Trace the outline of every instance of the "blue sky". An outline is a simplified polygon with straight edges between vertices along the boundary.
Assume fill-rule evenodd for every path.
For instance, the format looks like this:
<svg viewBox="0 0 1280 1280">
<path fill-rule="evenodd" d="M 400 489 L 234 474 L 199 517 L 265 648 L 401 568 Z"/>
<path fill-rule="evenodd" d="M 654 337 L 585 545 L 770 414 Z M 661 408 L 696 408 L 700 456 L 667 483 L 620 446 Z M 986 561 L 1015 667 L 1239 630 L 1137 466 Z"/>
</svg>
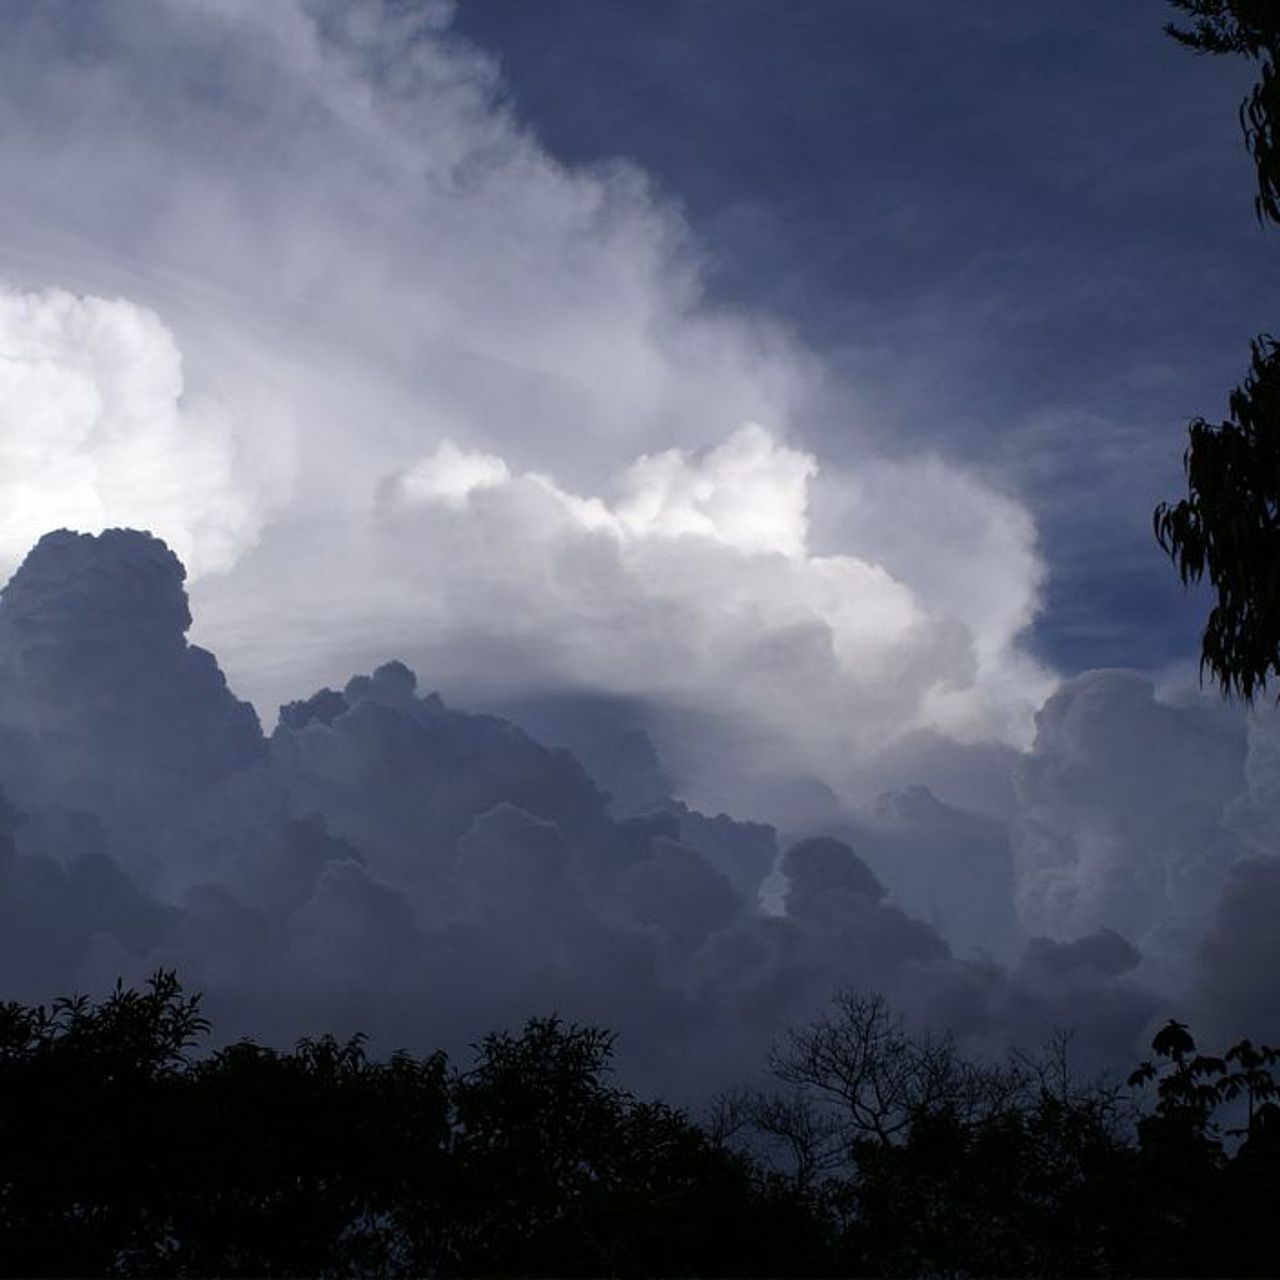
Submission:
<svg viewBox="0 0 1280 1280">
<path fill-rule="evenodd" d="M 1187 418 L 1218 415 L 1246 364 L 1248 337 L 1274 323 L 1275 254 L 1252 215 L 1252 172 L 1235 116 L 1253 73 L 1248 63 L 1194 56 L 1160 33 L 1174 11 L 1158 0 L 1023 3 L 998 0 L 977 7 L 839 0 L 629 3 L 625 0 L 462 0 L 454 28 L 498 57 L 516 109 L 555 154 L 577 164 L 633 158 L 687 214 L 705 255 L 713 298 L 772 309 L 821 353 L 835 376 L 821 419 L 805 426 L 834 455 L 870 416 L 879 447 L 929 450 L 982 467 L 1034 509 L 1052 575 L 1034 644 L 1052 663 L 1068 671 L 1111 665 L 1157 668 L 1195 654 L 1206 597 L 1186 597 L 1149 537 L 1151 505 L 1178 492 Z M 872 415 L 849 414 L 849 391 Z"/>
</svg>

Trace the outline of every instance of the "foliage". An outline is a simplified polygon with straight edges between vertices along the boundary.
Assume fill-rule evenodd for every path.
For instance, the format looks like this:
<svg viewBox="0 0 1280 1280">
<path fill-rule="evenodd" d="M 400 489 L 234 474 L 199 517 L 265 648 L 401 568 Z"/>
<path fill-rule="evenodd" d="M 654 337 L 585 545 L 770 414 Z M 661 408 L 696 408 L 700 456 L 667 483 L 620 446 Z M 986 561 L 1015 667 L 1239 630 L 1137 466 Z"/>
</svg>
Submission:
<svg viewBox="0 0 1280 1280">
<path fill-rule="evenodd" d="M 1243 1040 L 1220 1056 L 1201 1054 L 1181 1023 L 1166 1024 L 1128 1086 L 1153 1093 L 1154 1104 L 1130 1117 L 1119 1089 L 1074 1079 L 1063 1038 L 1040 1057 L 979 1064 L 965 1059 L 950 1038 L 912 1033 L 880 996 L 844 993 L 828 1016 L 792 1034 L 772 1059 L 786 1093 L 734 1096 L 705 1129 L 661 1102 L 641 1102 L 609 1081 L 612 1037 L 550 1017 L 486 1037 L 462 1071 L 438 1054 L 370 1061 L 362 1039 L 311 1038 L 284 1052 L 245 1041 L 199 1056 L 192 1051 L 208 1025 L 172 974 L 160 973 L 142 993 L 119 988 L 99 1005 L 76 997 L 45 1008 L 0 1004 L 0 1273 L 11 1275 L 343 1276 L 588 1275 L 1264 1275 L 1275 1271 L 1269 1212 L 1280 1194 L 1280 1051 Z M 771 1143 L 790 1153 L 789 1170 L 764 1159 Z"/>
<path fill-rule="evenodd" d="M 736 1100 L 747 1127 L 791 1154 L 794 1179 L 830 1225 L 832 1259 L 838 1271 L 856 1274 L 1093 1274 L 1118 1203 L 1114 1188 L 1133 1156 L 1118 1136 L 1116 1090 L 1074 1082 L 1067 1064 L 1067 1039 L 1057 1037 L 1039 1059 L 1013 1054 L 1005 1062 L 974 1062 L 962 1056 L 951 1037 L 910 1032 L 881 995 L 844 992 L 836 997 L 831 1013 L 789 1035 L 770 1065 L 791 1093 Z"/>
<path fill-rule="evenodd" d="M 455 1254 L 464 1269 L 488 1275 L 515 1273 L 610 1275 L 679 1271 L 751 1271 L 760 1267 L 768 1250 L 760 1219 L 746 1213 L 756 1199 L 744 1162 L 714 1145 L 680 1113 L 660 1103 L 642 1103 L 604 1081 L 612 1051 L 612 1037 L 598 1029 L 569 1026 L 550 1018 L 531 1020 L 522 1035 L 494 1034 L 484 1040 L 476 1067 L 455 1079 L 451 1218 L 462 1230 Z"/>
<path fill-rule="evenodd" d="M 1226 694 L 1236 692 L 1248 703 L 1280 669 L 1280 581 L 1276 577 L 1280 488 L 1280 348 L 1272 337 L 1263 334 L 1251 343 L 1251 372 L 1229 398 L 1230 418 L 1215 427 L 1199 416 L 1192 421 L 1184 461 L 1189 493 L 1177 503 L 1159 505 L 1153 515 L 1156 537 L 1174 562 L 1184 584 L 1207 576 L 1218 597 L 1203 634 L 1201 667 Z M 1258 175 L 1255 209 L 1260 222 L 1280 223 L 1280 9 L 1273 0 L 1169 0 L 1194 20 L 1188 29 L 1170 23 L 1166 29 L 1177 41 L 1202 53 L 1243 55 L 1261 64 L 1258 82 L 1240 107 L 1241 126 Z"/>
<path fill-rule="evenodd" d="M 143 993 L 118 986 L 109 999 L 95 1007 L 82 997 L 57 1000 L 50 1008 L 0 1004 L 0 1238 L 6 1266 L 15 1272 L 102 1274 L 116 1255 L 127 1260 L 145 1248 L 143 1241 L 154 1231 L 148 1190 L 171 1161 L 170 1123 L 175 1089 L 188 1062 L 187 1051 L 208 1026 L 198 1013 L 198 999 L 185 997 L 174 975 L 159 972 Z"/>
<path fill-rule="evenodd" d="M 910 1032 L 881 997 L 844 993 L 827 1016 L 790 1036 L 774 1058 L 774 1069 L 789 1093 L 728 1098 L 717 1118 L 743 1141 L 786 1153 L 793 1182 L 828 1232 L 827 1266 L 838 1273 L 866 1275 L 1266 1275 L 1276 1270 L 1268 1209 L 1280 1191 L 1280 1130 L 1272 1068 L 1280 1053 L 1242 1041 L 1220 1057 L 1197 1054 L 1190 1033 L 1178 1022 L 1165 1025 L 1152 1042 L 1158 1065 L 1143 1063 L 1128 1081 L 1130 1090 L 1154 1084 L 1155 1106 L 1146 1111 L 1117 1085 L 1076 1079 L 1069 1065 L 1069 1038 L 1056 1036 L 1038 1058 L 1015 1053 L 1000 1063 L 966 1062 L 950 1039 Z M 1233 1106 L 1243 1109 L 1243 1128 L 1217 1130 Z"/>
<path fill-rule="evenodd" d="M 0 1004 L 0 1273 L 11 1275 L 509 1275 L 749 1274 L 785 1270 L 784 1258 L 805 1256 L 808 1221 L 793 1195 L 666 1105 L 639 1101 L 607 1082 L 611 1037 L 549 1017 L 484 1039 L 469 1070 L 452 1069 L 443 1054 L 370 1062 L 362 1040 L 306 1039 L 286 1053 L 245 1041 L 196 1058 L 189 1050 L 208 1026 L 172 974 L 158 974 L 144 993 L 119 989 L 99 1006 L 77 997 L 47 1008 Z"/>
<path fill-rule="evenodd" d="M 1130 1086 L 1156 1085 L 1155 1109 L 1139 1123 L 1141 1149 L 1149 1176 L 1158 1180 L 1165 1212 L 1163 1241 L 1169 1270 L 1184 1266 L 1186 1258 L 1194 1259 L 1196 1273 L 1229 1272 L 1240 1275 L 1273 1274 L 1275 1249 L 1269 1216 L 1280 1192 L 1280 1087 L 1271 1070 L 1280 1060 L 1280 1050 L 1242 1040 L 1219 1055 L 1201 1054 L 1185 1025 L 1171 1020 L 1156 1035 L 1151 1046 L 1160 1063 L 1142 1062 L 1129 1078 Z M 1230 1243 L 1230 1266 L 1222 1266 L 1223 1244 Z M 1242 1122 L 1223 1129 L 1223 1116 Z"/>
<path fill-rule="evenodd" d="M 1184 584 L 1206 575 L 1218 595 L 1203 634 L 1201 666 L 1225 692 L 1234 691 L 1249 702 L 1280 669 L 1280 345 L 1267 335 L 1252 342 L 1252 371 L 1230 398 L 1230 419 L 1215 427 L 1200 417 L 1192 421 L 1185 463 L 1189 495 L 1172 506 L 1163 503 L 1155 512 L 1154 527 L 1160 544 L 1174 560 Z"/>
<path fill-rule="evenodd" d="M 1259 219 L 1280 223 L 1280 86 L 1275 63 L 1280 47 L 1280 20 L 1273 0 L 1168 0 L 1172 5 L 1195 18 L 1189 30 L 1170 22 L 1165 29 L 1177 41 L 1199 52 L 1243 55 L 1260 62 L 1260 80 L 1242 104 L 1240 114 L 1246 142 L 1257 169 L 1258 185 L 1255 206 Z"/>
</svg>

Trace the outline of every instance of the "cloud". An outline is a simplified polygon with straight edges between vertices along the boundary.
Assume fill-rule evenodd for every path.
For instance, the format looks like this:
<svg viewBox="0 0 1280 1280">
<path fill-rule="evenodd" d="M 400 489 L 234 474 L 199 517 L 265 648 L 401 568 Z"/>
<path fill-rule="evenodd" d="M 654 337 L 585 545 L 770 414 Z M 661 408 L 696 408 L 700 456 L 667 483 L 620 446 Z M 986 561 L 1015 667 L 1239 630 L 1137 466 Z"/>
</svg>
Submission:
<svg viewBox="0 0 1280 1280">
<path fill-rule="evenodd" d="M 348 663 L 369 663 L 388 642 L 451 687 L 484 690 L 489 697 L 579 686 L 644 702 L 713 713 L 748 736 L 775 747 L 786 766 L 842 791 L 850 788 L 860 762 L 916 729 L 997 741 L 1029 731 L 1031 713 L 1052 681 L 1016 652 L 1023 614 L 983 619 L 980 633 L 870 560 L 851 553 L 816 555 L 810 545 L 808 497 L 818 460 L 757 425 L 746 425 L 713 449 L 644 455 L 613 478 L 605 496 L 574 493 L 544 471 L 519 472 L 497 455 L 465 450 L 448 441 L 383 481 L 380 514 L 344 576 L 350 584 L 341 605 L 348 634 L 334 643 Z M 255 592 L 286 619 L 313 617 L 324 606 L 307 585 L 322 573 L 315 570 Z M 505 662 L 488 653 L 491 670 L 475 669 L 476 638 L 507 645 Z M 376 584 L 395 581 L 394 595 Z M 300 626 L 297 649 L 308 647 Z"/>
<path fill-rule="evenodd" d="M 1013 959 L 1026 943 L 1026 933 L 1017 920 L 1014 899 L 1014 872 L 1008 823 L 988 815 L 941 802 L 928 788 L 919 785 L 883 793 L 870 810 L 844 820 L 839 828 L 901 906 L 914 915 L 931 922 L 960 955 L 988 955 L 1006 961 Z"/>
<path fill-rule="evenodd" d="M 1273 856 L 1264 858 L 1245 858 L 1233 867 L 1217 908 L 1215 918 L 1199 952 L 1188 1005 L 1197 1034 L 1216 1039 L 1219 1044 L 1233 1043 L 1244 1036 L 1272 1044 L 1280 1040 L 1280 1018 L 1277 1014 L 1277 977 L 1280 949 L 1273 922 L 1280 907 L 1280 860 Z"/>
<path fill-rule="evenodd" d="M 265 760 L 266 747 L 254 709 L 232 695 L 211 653 L 187 643 L 185 633 L 190 623 L 182 565 L 164 544 L 140 532 L 114 529 L 97 536 L 60 531 L 44 535 L 0 593 L 0 694 L 5 706 L 0 743 L 0 761 L 5 785 L 20 803 L 54 803 L 68 787 L 107 812 L 145 804 L 154 823 L 186 805 L 197 791 Z"/>
<path fill-rule="evenodd" d="M 181 570 L 166 550 L 128 535 L 47 543 L 0 604 L 0 783 L 24 812 L 5 871 L 7 921 L 76 922 L 29 949 L 42 981 L 180 956 L 247 1025 L 281 1004 L 322 1017 L 334 983 L 378 1026 L 486 1030 L 485 1019 L 563 1002 L 632 1030 L 670 1070 L 686 1051 L 714 1074 L 847 982 L 875 982 L 992 1040 L 1114 995 L 1108 1041 L 1119 1045 L 1147 1013 L 1138 980 L 1186 972 L 1240 850 L 1261 851 L 1275 827 L 1263 728 L 1252 729 L 1246 794 L 1239 726 L 1198 704 L 1163 701 L 1138 676 L 1104 673 L 1057 685 L 1021 644 L 1046 585 L 1035 525 L 1022 504 L 938 457 L 827 456 L 809 433 L 809 408 L 834 398 L 822 366 L 776 322 L 709 302 L 696 245 L 677 207 L 625 161 L 586 169 L 561 165 L 521 121 L 493 62 L 449 33 L 447 5 L 14 1 L 0 54 L 0 438 L 0 558 L 15 562 L 45 527 L 142 525 L 163 536 L 190 567 L 197 622 L 189 645 Z M 776 823 L 812 830 L 837 824 L 891 895 L 839 890 L 840 920 L 798 891 L 791 916 L 761 917 L 754 899 L 777 854 Z M 569 695 L 633 708 L 648 750 L 603 735 L 577 760 L 463 704 L 550 705 Z M 269 745 L 208 649 L 269 723 L 276 704 L 331 686 L 290 707 Z M 970 958 L 985 938 L 1013 957 L 1024 936 L 1048 938 L 1020 968 Z M 900 799 L 855 822 L 843 810 L 888 785 Z M 1117 972 L 1108 929 L 1143 953 L 1136 975 Z M 95 857 L 106 857 L 147 906 L 129 900 Z M 850 440 L 872 436 L 847 396 Z"/>
<path fill-rule="evenodd" d="M 1020 809 L 1014 828 L 1016 896 L 1020 917 L 1027 930 L 1065 941 L 1099 929 L 1114 929 L 1133 941 L 1167 981 L 1187 978 L 1187 967 L 1244 845 L 1225 819 L 1245 786 L 1246 744 L 1244 717 L 1208 697 L 1162 700 L 1149 679 L 1135 672 L 1096 671 L 1069 680 L 1038 714 L 1035 747 L 1017 765 L 1014 776 Z"/>
<path fill-rule="evenodd" d="M 1274 706 L 1260 705 L 1247 718 L 1248 753 L 1244 765 L 1244 786 L 1225 809 L 1224 826 L 1243 843 L 1242 855 L 1231 868 L 1205 935 L 1197 949 L 1188 1005 L 1193 1025 L 1224 1043 L 1232 1043 L 1245 1035 L 1274 1044 L 1280 1037 L 1280 1018 L 1277 1014 L 1277 978 L 1280 949 L 1272 922 L 1280 905 L 1280 860 L 1276 838 L 1280 831 L 1280 788 L 1277 784 L 1277 753 L 1280 748 L 1280 712 Z"/>
<path fill-rule="evenodd" d="M 23 1 L 7 15 L 0 84 L 0 269 L 19 323 L 45 333 L 38 395 L 22 399 L 21 448 L 57 463 L 13 469 L 8 509 L 24 513 L 0 548 L 12 557 L 44 527 L 148 526 L 177 548 L 192 572 L 200 639 L 269 721 L 278 702 L 401 654 L 460 697 L 574 687 L 668 701 L 678 711 L 715 715 L 751 758 L 741 776 L 778 772 L 846 789 L 869 753 L 924 725 L 953 738 L 1022 742 L 1051 680 L 1018 646 L 1039 599 L 1042 571 L 1026 512 L 973 478 L 928 458 L 836 471 L 805 440 L 809 407 L 828 392 L 822 365 L 773 319 L 711 304 L 704 290 L 701 254 L 677 206 L 625 161 L 577 169 L 558 162 L 520 120 L 493 62 L 449 32 L 448 7 L 132 0 L 97 8 Z M 688 760 L 687 792 L 724 804 L 758 791 Z M 90 386 L 103 410 L 86 426 Z M 823 536 L 809 529 L 815 491 Z"/>
<path fill-rule="evenodd" d="M 783 1028 L 817 1014 L 837 987 L 879 988 L 917 1016 L 953 1023 L 984 1048 L 1035 1038 L 1101 1000 L 1111 1012 L 1095 1036 L 1097 1053 L 1124 1053 L 1151 1007 L 1126 971 L 1132 951 L 1124 941 L 1043 942 L 1019 969 L 957 957 L 935 927 L 904 912 L 849 845 L 826 837 L 794 843 L 779 863 L 789 883 L 777 915 L 763 910 L 756 891 L 780 847 L 773 828 L 706 816 L 663 796 L 653 812 L 619 819 L 580 762 L 497 717 L 460 711 L 419 690 L 414 672 L 395 660 L 287 707 L 269 741 L 225 684 L 212 654 L 189 645 L 181 565 L 159 541 L 119 529 L 98 536 L 52 533 L 38 544 L 0 597 L 0 784 L 9 800 L 0 812 L 0 985 L 21 998 L 46 999 L 73 986 L 97 991 L 160 965 L 177 968 L 206 998 L 224 1036 L 252 1034 L 277 1042 L 321 1030 L 370 1032 L 376 1047 L 459 1048 L 487 1031 L 549 1010 L 612 1027 L 623 1037 L 626 1079 L 688 1103 L 754 1074 Z M 615 772 L 633 760 L 647 787 L 655 776 L 651 749 L 614 758 Z"/>
<path fill-rule="evenodd" d="M 45 540 L 0 600 L 0 784 L 21 812 L 0 855 L 5 971 L 19 992 L 181 963 L 235 1026 L 285 1036 L 335 1021 L 430 1043 L 552 1007 L 617 1025 L 656 1074 L 723 1076 L 846 983 L 879 985 L 917 1011 L 992 1046 L 1100 1011 L 1097 1041 L 1122 1054 L 1154 1007 L 1149 987 L 1243 967 L 1258 929 L 1245 908 L 1271 893 L 1267 873 L 1236 862 L 1275 843 L 1274 733 L 1191 699 L 1166 699 L 1134 673 L 1095 673 L 1057 685 L 1022 646 L 1046 585 L 1036 528 L 1023 504 L 936 456 L 829 456 L 809 433 L 810 409 L 841 397 L 852 441 L 871 438 L 856 400 L 777 322 L 709 302 L 697 246 L 678 209 L 631 164 L 566 167 L 522 123 L 493 62 L 449 33 L 448 7 L 218 0 L 13 0 L 0 53 L 0 366 L 0 558 L 15 563 L 45 527 L 139 524 L 165 537 L 192 571 L 193 646 L 181 567 L 166 548 L 130 533 Z M 618 731 L 587 732 L 581 762 L 500 719 L 455 709 L 476 703 L 538 706 L 573 739 L 566 697 L 628 708 Z M 782 824 L 843 836 L 831 891 L 801 851 L 793 899 L 762 915 L 755 895 L 774 867 Z M 297 697 L 269 741 L 221 674 L 264 714 Z M 849 815 L 887 786 L 897 798 Z"/>
<path fill-rule="evenodd" d="M 125 525 L 161 528 L 194 573 L 228 568 L 257 534 L 257 522 L 249 485 L 236 472 L 233 423 L 218 403 L 186 396 L 181 357 L 173 335 L 154 312 L 123 299 L 80 297 L 56 288 L 33 293 L 0 288 L 0 561 L 10 569 L 43 532 L 62 525 L 92 530 Z"/>
<path fill-rule="evenodd" d="M 609 465 L 615 451 L 697 435 L 712 441 L 747 416 L 786 419 L 810 376 L 807 358 L 770 322 L 701 305 L 696 250 L 676 209 L 655 198 L 642 174 L 625 164 L 578 172 L 556 163 L 515 118 L 492 63 L 427 20 L 377 3 L 347 6 L 125 0 L 85 19 L 73 5 L 21 5 L 3 55 L 6 117 L 31 126 L 5 134 L 6 158 L 24 178 L 4 183 L 6 253 L 13 277 L 52 276 L 74 289 L 129 297 L 155 308 L 175 330 L 193 380 L 220 388 L 243 410 L 243 429 L 307 505 L 364 505 L 375 480 L 446 434 L 473 447 L 518 442 L 520 459 Z"/>
</svg>

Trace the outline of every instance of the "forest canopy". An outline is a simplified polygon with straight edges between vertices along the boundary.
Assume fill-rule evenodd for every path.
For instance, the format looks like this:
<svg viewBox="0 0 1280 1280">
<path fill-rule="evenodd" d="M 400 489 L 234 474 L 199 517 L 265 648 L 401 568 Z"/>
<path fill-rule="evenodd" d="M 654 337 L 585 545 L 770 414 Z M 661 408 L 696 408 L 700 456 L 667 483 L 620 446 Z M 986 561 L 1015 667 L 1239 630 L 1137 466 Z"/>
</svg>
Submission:
<svg viewBox="0 0 1280 1280">
<path fill-rule="evenodd" d="M 1243 1041 L 1219 1057 L 1198 1054 L 1187 1028 L 1170 1022 L 1127 1085 L 1073 1080 L 1064 1041 L 1044 1055 L 983 1064 L 962 1058 L 948 1037 L 912 1032 L 880 996 L 843 993 L 826 1017 L 780 1044 L 773 1062 L 776 1092 L 725 1096 L 702 1124 L 659 1101 L 642 1101 L 610 1082 L 611 1035 L 546 1016 L 484 1038 L 464 1068 L 439 1053 L 371 1060 L 361 1039 L 308 1038 L 284 1052 L 246 1040 L 209 1050 L 210 1025 L 173 973 L 157 972 L 144 990 L 119 987 L 103 1001 L 64 997 L 50 1006 L 0 1005 L 0 1270 L 5 1275 L 901 1275 L 1263 1275 L 1273 1270 L 1269 1209 L 1280 1189 L 1280 1145 L 1273 1050 Z"/>
</svg>

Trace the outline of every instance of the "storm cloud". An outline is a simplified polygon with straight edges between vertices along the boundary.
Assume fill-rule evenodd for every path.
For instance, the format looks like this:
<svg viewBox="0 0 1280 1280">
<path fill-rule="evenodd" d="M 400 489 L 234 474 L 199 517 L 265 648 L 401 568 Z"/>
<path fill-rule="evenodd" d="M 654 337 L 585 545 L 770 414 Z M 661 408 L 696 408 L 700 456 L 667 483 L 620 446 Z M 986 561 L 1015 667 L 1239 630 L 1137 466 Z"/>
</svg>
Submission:
<svg viewBox="0 0 1280 1280">
<path fill-rule="evenodd" d="M 816 778 L 839 793 L 859 789 L 856 763 L 922 725 L 967 740 L 1024 742 L 1052 678 L 1021 647 L 1044 582 L 1032 521 L 978 478 L 930 457 L 835 467 L 805 442 L 807 405 L 825 384 L 821 362 L 772 318 L 712 304 L 703 285 L 702 253 L 677 207 L 627 163 L 573 169 L 550 156 L 515 113 L 494 63 L 449 32 L 449 6 L 126 3 L 88 12 L 59 5 L 17 5 L 0 58 L 0 107 L 13 125 L 0 142 L 4 354 L 0 409 L 11 430 L 0 553 L 10 569 L 46 528 L 148 527 L 177 549 L 192 576 L 199 633 L 266 719 L 301 686 L 339 682 L 394 652 L 468 700 L 575 688 L 647 699 L 730 722 L 753 771 Z M 672 756 L 692 797 L 748 803 L 753 790 L 706 766 Z M 822 542 L 810 536 L 813 503 L 824 508 Z"/>
<path fill-rule="evenodd" d="M 706 258 L 677 202 L 626 160 L 578 167 L 555 158 L 521 117 L 493 60 L 452 32 L 449 4 L 16 0 L 0 55 L 0 569 L 13 575 L 0 600 L 0 973 L 9 995 L 32 999 L 176 966 L 231 1035 L 368 1030 L 381 1047 L 450 1045 L 550 1009 L 619 1030 L 629 1072 L 684 1099 L 737 1079 L 787 1026 L 818 1014 L 837 988 L 881 989 L 910 1014 L 993 1051 L 1073 1025 L 1092 1061 L 1123 1061 L 1171 1008 L 1214 1006 L 1224 1022 L 1266 1008 L 1270 979 L 1236 980 L 1266 948 L 1256 905 L 1273 897 L 1276 728 L 1132 671 L 1059 675 L 1028 643 L 1049 580 L 1033 513 L 984 472 L 910 445 L 875 453 L 862 398 L 780 321 L 713 298 Z M 832 402 L 848 417 L 840 449 L 829 449 Z"/>
<path fill-rule="evenodd" d="M 752 1077 L 785 1027 L 817 1015 L 840 988 L 882 990 L 917 1020 L 947 1024 L 980 1052 L 1036 1042 L 1060 1026 L 1077 1027 L 1084 1062 L 1122 1062 L 1172 995 L 1141 972 L 1146 956 L 1104 917 L 1050 919 L 1055 936 L 1036 936 L 1038 879 L 1023 866 L 1018 835 L 913 790 L 842 826 L 884 873 L 883 881 L 849 841 L 829 834 L 794 840 L 765 825 L 698 813 L 672 795 L 653 795 L 643 808 L 616 801 L 569 750 L 542 744 L 507 719 L 452 708 L 396 659 L 284 706 L 270 737 L 225 682 L 214 656 L 184 638 L 190 623 L 179 560 L 145 533 L 111 529 L 99 536 L 58 531 L 41 539 L 0 595 L 0 772 L 7 802 L 0 907 L 7 923 L 1 962 L 6 989 L 31 1000 L 172 966 L 203 991 L 224 1032 L 284 1040 L 322 1028 L 370 1031 L 378 1045 L 454 1045 L 543 1009 L 613 1027 L 622 1034 L 624 1070 L 687 1101 Z M 1071 746 L 1047 714 L 1026 765 L 1070 777 Z M 644 787 L 662 773 L 644 742 L 611 761 L 615 780 L 635 761 Z M 1131 874 L 1150 876 L 1160 826 L 1133 846 Z M 1178 900 L 1148 903 L 1149 931 L 1186 915 Z M 1238 889 L 1229 887 L 1218 919 L 1237 911 Z M 1043 802 L 1022 819 L 1048 822 Z M 1175 849 L 1165 874 L 1180 872 Z"/>
</svg>

